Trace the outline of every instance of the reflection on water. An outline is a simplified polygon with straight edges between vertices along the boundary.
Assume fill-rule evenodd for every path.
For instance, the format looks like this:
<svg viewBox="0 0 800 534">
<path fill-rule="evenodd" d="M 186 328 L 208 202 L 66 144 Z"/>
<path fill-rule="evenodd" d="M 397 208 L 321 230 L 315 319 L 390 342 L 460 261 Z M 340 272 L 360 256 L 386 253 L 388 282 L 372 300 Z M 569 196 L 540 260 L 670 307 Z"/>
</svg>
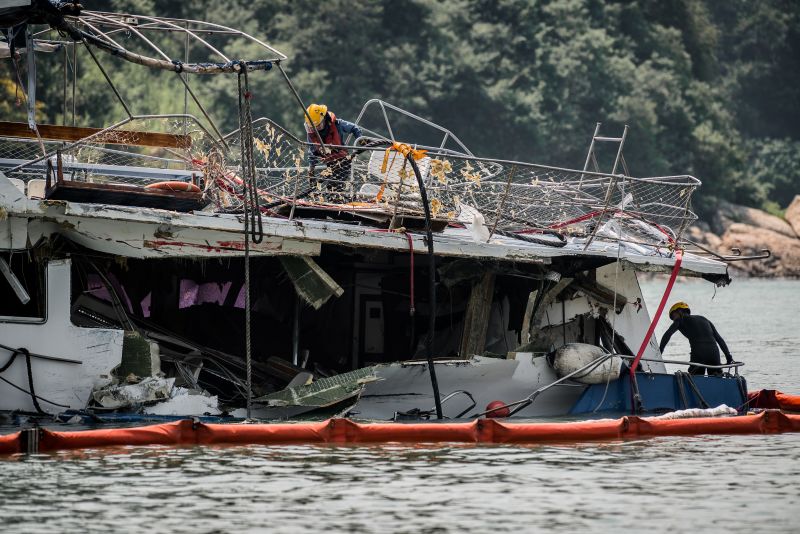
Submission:
<svg viewBox="0 0 800 534">
<path fill-rule="evenodd" d="M 661 531 L 713 530 L 717 531 L 792 530 L 795 506 L 800 505 L 800 452 L 796 435 L 672 438 L 572 446 L 500 447 L 449 446 L 317 447 L 251 447 L 137 448 L 48 455 L 0 460 L 0 492 L 5 532 L 111 530 L 230 532 L 237 531 L 417 532 L 528 531 L 546 529 L 558 531 L 632 529 L 639 532 L 646 524 Z"/>
<path fill-rule="evenodd" d="M 800 505 L 800 434 L 769 436 L 680 437 L 568 446 L 490 446 L 250 447 L 124 448 L 0 458 L 0 507 L 3 532 L 167 531 L 172 532 L 310 531 L 341 532 L 440 532 L 619 531 L 796 531 L 796 506 Z M 678 283 L 670 300 L 687 300 L 695 313 L 709 317 L 728 342 L 735 357 L 746 362 L 744 373 L 752 389 L 773 388 L 800 394 L 798 282 L 735 281 L 734 286 L 714 292 L 710 283 Z M 658 278 L 643 285 L 648 304 L 654 311 L 666 281 Z M 666 356 L 688 359 L 688 344 L 676 334 Z M 659 337 L 669 324 L 662 318 L 657 331 Z"/>
</svg>

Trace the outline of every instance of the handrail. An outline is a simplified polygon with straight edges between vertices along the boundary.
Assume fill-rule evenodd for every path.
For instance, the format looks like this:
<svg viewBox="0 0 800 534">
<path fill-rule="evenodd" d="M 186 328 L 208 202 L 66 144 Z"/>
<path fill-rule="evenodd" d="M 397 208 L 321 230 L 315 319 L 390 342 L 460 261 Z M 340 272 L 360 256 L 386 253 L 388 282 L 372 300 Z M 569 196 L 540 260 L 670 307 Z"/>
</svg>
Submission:
<svg viewBox="0 0 800 534">
<path fill-rule="evenodd" d="M 697 363 L 689 361 L 679 360 L 671 360 L 648 358 L 640 358 L 640 361 L 656 362 L 699 367 L 713 369 L 720 369 L 735 368 L 738 374 L 738 367 L 744 366 L 745 362 L 733 362 L 729 364 L 714 365 Z M 619 357 L 626 360 L 633 360 L 634 356 L 618 354 Z"/>
<path fill-rule="evenodd" d="M 601 356 L 584 366 L 547 385 L 540 387 L 524 399 L 504 405 L 500 407 L 495 407 L 490 410 L 474 414 L 469 418 L 475 418 L 483 416 L 491 412 L 496 412 L 504 408 L 517 407 L 509 412 L 509 417 L 520 411 L 534 402 L 537 397 L 542 393 L 582 372 L 593 370 L 607 360 L 615 356 L 625 360 L 633 360 L 636 356 L 611 353 Z M 669 360 L 649 358 L 640 358 L 639 361 L 657 362 L 701 367 L 712 369 L 717 369 L 734 368 L 736 372 L 734 376 L 738 376 L 738 367 L 744 366 L 744 362 L 732 362 L 731 364 L 717 365 L 712 365 L 696 363 L 690 361 L 676 360 Z"/>
<path fill-rule="evenodd" d="M 381 111 L 388 131 L 390 135 L 389 140 L 379 134 L 380 137 L 393 142 L 398 141 L 395 138 L 386 110 L 387 108 L 402 115 L 409 117 L 444 134 L 440 149 L 445 149 L 444 147 L 448 139 L 451 138 L 464 150 L 464 155 L 473 156 L 472 152 L 461 141 L 452 131 L 442 126 L 394 105 L 379 99 L 369 99 L 363 106 L 355 122 L 358 126 L 367 110 L 372 104 L 377 104 Z"/>
<path fill-rule="evenodd" d="M 500 407 L 495 407 L 489 410 L 475 414 L 470 418 L 480 417 L 492 412 L 496 412 L 504 408 L 517 407 L 510 411 L 509 416 L 513 415 L 533 403 L 536 398 L 542 393 L 582 372 L 589 370 L 590 371 L 612 357 L 618 355 L 613 353 L 609 353 L 601 356 L 584 366 L 562 377 L 551 383 L 541 387 L 536 390 L 527 397 L 518 401 L 510 403 Z"/>
<path fill-rule="evenodd" d="M 86 137 L 68 144 L 59 148 L 61 152 L 72 149 L 82 143 L 96 142 L 96 139 L 106 132 L 113 131 L 129 123 L 140 120 L 167 119 L 191 119 L 215 145 L 216 143 L 211 134 L 196 117 L 190 114 L 155 114 L 151 115 L 135 115 L 121 120 Z M 36 158 L 9 170 L 7 174 L 12 174 L 20 171 L 29 166 L 54 157 L 58 149 Z"/>
</svg>

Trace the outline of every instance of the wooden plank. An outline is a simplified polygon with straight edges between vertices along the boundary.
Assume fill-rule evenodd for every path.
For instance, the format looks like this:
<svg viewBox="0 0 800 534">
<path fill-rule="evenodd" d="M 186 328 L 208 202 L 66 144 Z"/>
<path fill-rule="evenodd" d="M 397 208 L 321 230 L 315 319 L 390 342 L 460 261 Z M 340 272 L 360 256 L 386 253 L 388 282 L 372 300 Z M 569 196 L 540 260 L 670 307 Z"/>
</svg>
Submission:
<svg viewBox="0 0 800 534">
<path fill-rule="evenodd" d="M 191 137 L 187 135 L 180 135 L 154 132 L 119 130 L 111 130 L 101 135 L 103 144 L 116 144 L 136 146 L 144 146 L 185 149 L 191 147 Z M 63 141 L 77 141 L 102 131 L 98 128 L 65 126 L 42 124 L 36 125 L 42 138 L 46 140 Z M 28 128 L 27 123 L 0 121 L 0 137 L 12 137 L 32 139 L 36 139 L 36 133 Z"/>
<path fill-rule="evenodd" d="M 482 354 L 485 349 L 486 337 L 494 292 L 495 278 L 495 272 L 486 271 L 479 282 L 473 285 L 466 311 L 464 331 L 462 337 L 460 352 L 460 358 L 468 359 L 477 354 Z"/>
</svg>

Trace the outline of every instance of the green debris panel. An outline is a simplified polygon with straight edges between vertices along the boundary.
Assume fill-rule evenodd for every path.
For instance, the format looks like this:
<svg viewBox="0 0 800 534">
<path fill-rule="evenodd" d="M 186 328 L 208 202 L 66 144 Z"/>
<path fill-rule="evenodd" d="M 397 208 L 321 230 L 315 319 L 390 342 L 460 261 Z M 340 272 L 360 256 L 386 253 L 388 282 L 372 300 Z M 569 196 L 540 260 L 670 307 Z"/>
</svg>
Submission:
<svg viewBox="0 0 800 534">
<path fill-rule="evenodd" d="M 364 384 L 378 379 L 375 373 L 377 366 L 372 366 L 314 381 L 312 384 L 292 387 L 254 399 L 255 402 L 272 406 L 309 406 L 324 407 L 333 405 L 346 399 L 357 395 L 361 390 Z"/>
<path fill-rule="evenodd" d="M 331 296 L 340 297 L 344 291 L 312 258 L 297 256 L 287 256 L 279 258 L 283 267 L 292 281 L 297 293 L 301 298 L 315 309 L 319 309 Z"/>
</svg>

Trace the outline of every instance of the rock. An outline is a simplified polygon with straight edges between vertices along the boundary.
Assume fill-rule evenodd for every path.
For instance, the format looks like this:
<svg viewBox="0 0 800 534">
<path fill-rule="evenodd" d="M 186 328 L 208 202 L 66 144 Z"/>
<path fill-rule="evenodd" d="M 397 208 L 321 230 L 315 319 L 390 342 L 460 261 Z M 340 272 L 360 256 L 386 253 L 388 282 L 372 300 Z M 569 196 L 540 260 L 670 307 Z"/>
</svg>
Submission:
<svg viewBox="0 0 800 534">
<path fill-rule="evenodd" d="M 759 254 L 762 249 L 768 249 L 773 253 L 771 257 L 765 260 L 759 260 L 739 262 L 733 262 L 731 266 L 747 274 L 754 276 L 800 277 L 800 239 L 769 229 L 741 223 L 731 223 L 722 237 L 719 251 L 729 254 L 731 248 L 739 248 L 743 255 Z"/>
<path fill-rule="evenodd" d="M 725 233 L 732 224 L 739 223 L 755 227 L 766 229 L 791 238 L 797 238 L 798 235 L 793 227 L 787 221 L 758 209 L 748 207 L 734 204 L 724 201 L 720 201 L 718 210 L 711 222 L 711 227 L 715 233 L 721 235 Z"/>
<path fill-rule="evenodd" d="M 786 221 L 790 224 L 797 236 L 800 236 L 800 195 L 796 195 L 793 200 L 788 207 L 785 212 L 785 217 Z"/>
<path fill-rule="evenodd" d="M 708 247 L 714 250 L 719 250 L 722 246 L 722 240 L 719 236 L 715 234 L 710 232 L 706 232 L 703 236 L 704 240 Z"/>
</svg>

